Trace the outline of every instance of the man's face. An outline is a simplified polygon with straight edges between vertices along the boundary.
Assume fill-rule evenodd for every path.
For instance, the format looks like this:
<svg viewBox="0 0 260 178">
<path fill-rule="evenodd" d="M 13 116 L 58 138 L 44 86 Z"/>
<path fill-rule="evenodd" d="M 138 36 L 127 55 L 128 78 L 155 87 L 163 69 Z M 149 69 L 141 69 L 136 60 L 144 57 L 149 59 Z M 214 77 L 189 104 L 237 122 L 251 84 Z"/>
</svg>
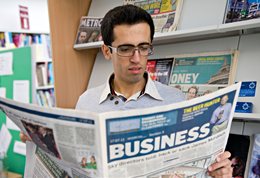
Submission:
<svg viewBox="0 0 260 178">
<path fill-rule="evenodd" d="M 99 33 L 95 31 L 93 32 L 92 32 L 91 36 L 92 38 L 96 38 L 98 34 Z"/>
<path fill-rule="evenodd" d="M 226 95 L 222 97 L 221 100 L 221 105 L 225 105 L 226 104 L 228 100 L 228 96 Z"/>
<path fill-rule="evenodd" d="M 81 32 L 79 36 L 79 40 L 78 38 L 79 42 L 83 43 L 81 42 L 84 42 L 87 38 L 87 33 L 85 32 Z"/>
<path fill-rule="evenodd" d="M 39 130 L 38 130 L 40 134 L 45 134 L 46 132 L 46 131 L 43 127 L 39 127 Z"/>
<path fill-rule="evenodd" d="M 110 55 L 110 59 L 112 60 L 113 64 L 114 71 L 115 77 L 115 81 L 119 82 L 123 84 L 135 84 L 143 81 L 143 75 L 146 69 L 147 57 L 148 56 L 141 56 L 138 51 L 137 49 L 132 57 L 126 57 L 118 56 L 116 52 L 113 51 Z M 113 33 L 114 33 L 114 41 L 113 41 L 111 46 L 116 47 L 124 45 L 132 45 L 137 46 L 143 44 L 151 44 L 150 33 L 150 28 L 148 24 L 146 23 L 137 23 L 139 24 L 129 25 L 125 25 L 127 24 L 115 26 Z"/>
<path fill-rule="evenodd" d="M 190 88 L 188 92 L 188 99 L 191 99 L 196 97 L 196 89 L 194 88 Z"/>
</svg>

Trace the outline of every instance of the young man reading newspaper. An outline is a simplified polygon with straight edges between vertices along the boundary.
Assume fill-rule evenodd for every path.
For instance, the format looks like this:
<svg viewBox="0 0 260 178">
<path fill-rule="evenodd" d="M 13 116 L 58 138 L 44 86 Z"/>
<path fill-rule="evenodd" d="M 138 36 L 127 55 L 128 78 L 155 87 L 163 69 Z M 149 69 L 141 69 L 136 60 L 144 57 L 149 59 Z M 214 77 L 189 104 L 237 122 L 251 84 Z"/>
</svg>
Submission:
<svg viewBox="0 0 260 178">
<path fill-rule="evenodd" d="M 109 11 L 105 16 L 102 23 L 101 30 L 104 43 L 102 50 L 105 58 L 112 61 L 113 65 L 114 71 L 105 84 L 96 88 L 89 89 L 80 96 L 77 104 L 76 109 L 98 112 L 114 111 L 157 106 L 183 101 L 185 98 L 181 91 L 176 89 L 151 80 L 148 73 L 145 71 L 148 56 L 154 53 L 152 44 L 154 32 L 154 25 L 151 16 L 144 10 L 138 7 L 131 5 L 126 5 L 117 7 Z M 232 174 L 231 162 L 229 161 L 230 153 L 225 151 L 223 154 L 219 155 L 215 163 L 208 168 L 208 174 L 213 177 L 220 178 L 231 178 Z"/>
<path fill-rule="evenodd" d="M 180 91 L 176 89 L 151 80 L 148 73 L 145 70 L 148 56 L 153 53 L 153 48 L 152 44 L 154 32 L 154 25 L 151 16 L 144 10 L 135 6 L 129 5 L 117 7 L 109 11 L 104 18 L 101 27 L 101 31 L 104 43 L 102 50 L 104 56 L 107 60 L 111 60 L 113 64 L 114 72 L 105 84 L 99 87 L 87 90 L 86 92 L 81 95 L 77 104 L 77 109 L 94 111 L 97 112 L 102 112 L 116 110 L 125 110 L 139 108 L 158 106 L 178 102 L 184 100 L 184 96 Z M 208 169 L 209 175 L 213 177 L 232 177 L 232 172 L 231 163 L 228 158 L 230 155 L 229 151 L 218 156 L 216 163 L 212 164 Z"/>
</svg>

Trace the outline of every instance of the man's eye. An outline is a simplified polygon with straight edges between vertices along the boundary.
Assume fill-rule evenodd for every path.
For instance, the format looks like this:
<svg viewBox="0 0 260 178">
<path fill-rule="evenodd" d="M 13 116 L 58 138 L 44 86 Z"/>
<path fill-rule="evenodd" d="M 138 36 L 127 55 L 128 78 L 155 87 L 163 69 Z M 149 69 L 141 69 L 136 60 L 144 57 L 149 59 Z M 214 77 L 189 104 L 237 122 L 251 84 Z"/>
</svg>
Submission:
<svg viewBox="0 0 260 178">
<path fill-rule="evenodd" d="M 120 52 L 131 52 L 133 48 L 132 47 L 124 46 L 126 47 L 122 46 L 119 48 L 118 48 Z"/>
<path fill-rule="evenodd" d="M 149 46 L 140 46 L 139 49 L 143 51 L 147 51 L 149 48 Z"/>
</svg>

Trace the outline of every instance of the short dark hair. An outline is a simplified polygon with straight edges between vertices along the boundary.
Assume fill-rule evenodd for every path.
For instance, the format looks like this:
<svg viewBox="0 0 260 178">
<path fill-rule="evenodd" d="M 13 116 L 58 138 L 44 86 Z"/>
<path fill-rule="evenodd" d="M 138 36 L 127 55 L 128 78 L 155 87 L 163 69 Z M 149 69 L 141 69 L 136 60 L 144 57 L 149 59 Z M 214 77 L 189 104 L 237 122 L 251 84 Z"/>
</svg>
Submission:
<svg viewBox="0 0 260 178">
<path fill-rule="evenodd" d="M 101 32 L 103 40 L 105 45 L 111 45 L 114 40 L 114 37 L 113 30 L 116 25 L 127 24 L 131 25 L 143 22 L 147 23 L 150 27 L 150 33 L 151 41 L 153 40 L 154 30 L 154 24 L 150 14 L 143 9 L 134 5 L 127 4 L 129 5 L 118 6 L 114 8 L 107 12 L 107 13 L 104 17 L 101 24 Z"/>
</svg>

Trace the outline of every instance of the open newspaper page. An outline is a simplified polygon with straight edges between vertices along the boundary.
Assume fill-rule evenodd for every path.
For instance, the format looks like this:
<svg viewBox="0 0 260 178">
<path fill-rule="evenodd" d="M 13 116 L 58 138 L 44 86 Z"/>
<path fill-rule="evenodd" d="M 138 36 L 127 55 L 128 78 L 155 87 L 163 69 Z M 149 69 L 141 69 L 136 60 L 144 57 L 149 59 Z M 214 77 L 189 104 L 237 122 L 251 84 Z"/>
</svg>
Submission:
<svg viewBox="0 0 260 178">
<path fill-rule="evenodd" d="M 100 114 L 101 125 L 101 129 L 107 131 L 102 133 L 102 150 L 104 163 L 108 163 L 104 167 L 105 177 L 147 177 L 151 178 L 180 177 L 206 177 L 207 167 L 214 162 L 217 155 L 224 151 L 229 133 L 239 91 L 240 83 L 195 99 L 170 105 L 139 110 L 115 112 Z"/>
<path fill-rule="evenodd" d="M 178 88 L 186 95 L 188 99 L 200 96 L 216 91 L 229 85 L 234 83 L 237 65 L 238 51 L 234 50 L 226 51 L 209 52 L 189 54 L 174 55 L 174 63 L 171 72 L 170 80 L 169 85 Z M 189 92 L 192 87 L 197 91 L 195 93 Z"/>
<path fill-rule="evenodd" d="M 30 104 L 21 103 L 8 99 L 0 98 L 0 107 L 4 112 L 37 146 L 39 151 L 33 151 L 38 157 L 43 152 L 53 161 L 64 167 L 64 165 L 70 167 L 74 170 L 80 169 L 86 177 L 98 177 L 102 168 L 101 153 L 100 148 L 101 150 L 99 135 L 100 130 L 98 127 L 98 115 L 94 113 L 77 111 L 68 109 L 50 108 L 42 107 Z M 69 174 L 69 176 L 74 177 L 78 174 L 77 171 L 70 171 L 74 174 Z M 39 166 L 32 163 L 29 166 Z M 41 165 L 46 166 L 46 163 Z"/>
<path fill-rule="evenodd" d="M 163 33 L 164 32 L 168 32 L 176 30 L 178 23 L 180 14 L 182 7 L 183 0 L 124 0 L 124 4 L 132 4 L 136 6 L 140 7 L 147 11 L 152 17 L 154 22 L 155 28 L 155 32 Z"/>
<path fill-rule="evenodd" d="M 137 109 L 129 111 L 118 111 L 102 113 L 93 113 L 85 111 L 78 111 L 69 109 L 49 108 L 22 103 L 0 97 L 0 108 L 22 131 L 28 135 L 37 146 L 33 145 L 28 147 L 30 154 L 27 162 L 31 168 L 29 175 L 57 177 L 107 177 L 111 178 L 122 177 L 145 177 L 160 178 L 170 176 L 179 175 L 183 177 L 194 176 L 206 176 L 207 167 L 214 162 L 216 156 L 220 153 L 224 151 L 228 136 L 240 87 L 240 83 L 234 85 L 199 98 L 170 105 L 143 109 Z"/>
</svg>

